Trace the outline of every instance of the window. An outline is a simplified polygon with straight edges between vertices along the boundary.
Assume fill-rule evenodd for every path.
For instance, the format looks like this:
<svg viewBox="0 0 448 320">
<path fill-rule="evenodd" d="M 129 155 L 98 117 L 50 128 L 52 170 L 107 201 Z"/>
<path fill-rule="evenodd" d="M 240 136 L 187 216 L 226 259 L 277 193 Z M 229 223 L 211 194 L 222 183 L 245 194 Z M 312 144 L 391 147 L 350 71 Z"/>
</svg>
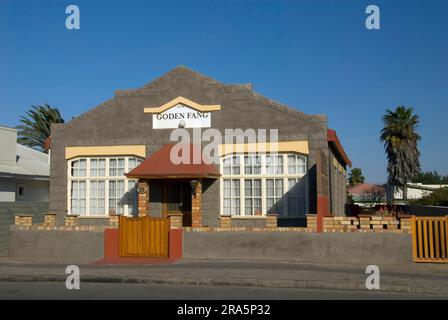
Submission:
<svg viewBox="0 0 448 320">
<path fill-rule="evenodd" d="M 244 173 L 249 175 L 254 174 L 261 174 L 261 156 L 257 155 L 247 155 L 249 156 L 244 156 Z"/>
<path fill-rule="evenodd" d="M 282 206 L 281 199 L 283 195 L 283 179 L 266 179 L 266 201 L 267 209 L 268 213 L 273 213 L 281 215 L 282 213 Z"/>
<path fill-rule="evenodd" d="M 287 203 L 288 205 L 287 210 L 288 216 L 302 216 L 306 214 L 305 189 L 305 182 L 303 179 L 299 179 L 295 178 L 296 179 L 288 179 L 288 184 Z"/>
<path fill-rule="evenodd" d="M 132 157 L 104 157 L 102 158 L 82 158 L 70 160 L 68 164 L 68 210 L 69 214 L 77 214 L 83 216 L 105 216 L 111 213 L 130 215 L 136 215 L 138 209 L 137 202 L 136 180 L 127 179 L 124 174 L 139 165 L 143 159 Z"/>
<path fill-rule="evenodd" d="M 24 197 L 25 195 L 25 187 L 22 185 L 18 185 L 17 189 L 17 193 L 18 197 Z"/>
<path fill-rule="evenodd" d="M 290 216 L 294 217 L 306 215 L 307 205 L 307 182 L 303 178 L 307 171 L 307 161 L 305 156 L 298 154 L 281 154 L 232 154 L 223 158 L 221 168 L 222 202 L 222 214 L 252 216 L 260 214 L 273 213 L 286 217 Z"/>
<path fill-rule="evenodd" d="M 90 181 L 90 213 L 93 215 L 104 215 L 106 214 L 105 209 L 105 181 Z"/>
<path fill-rule="evenodd" d="M 113 177 L 117 176 L 121 176 L 124 175 L 125 163 L 125 159 L 123 158 L 119 158 L 117 159 L 110 159 L 109 162 L 109 176 Z"/>
<path fill-rule="evenodd" d="M 72 181 L 71 184 L 71 213 L 80 215 L 84 213 L 86 208 L 86 182 L 84 181 Z"/>
<path fill-rule="evenodd" d="M 245 179 L 245 215 L 250 215 L 261 214 L 262 210 L 262 194 L 261 179 Z"/>
<path fill-rule="evenodd" d="M 305 174 L 306 172 L 306 161 L 305 157 L 296 155 L 288 155 L 288 174 Z"/>
<path fill-rule="evenodd" d="M 128 209 L 128 213 L 133 216 L 137 216 L 138 203 L 137 184 L 137 180 L 129 180 L 128 183 L 128 191 L 127 196 L 128 202 L 127 200 Z"/>
<path fill-rule="evenodd" d="M 129 161 L 129 170 L 127 171 L 131 171 L 132 170 L 140 164 L 142 163 L 142 160 L 135 158 L 130 158 Z"/>
<path fill-rule="evenodd" d="M 104 159 L 91 159 L 90 162 L 90 176 L 94 177 L 98 177 L 105 176 L 105 166 L 106 160 Z"/>
<path fill-rule="evenodd" d="M 240 157 L 238 156 L 230 156 L 232 157 L 225 158 L 223 161 L 224 174 L 229 175 L 239 175 L 240 173 Z"/>
<path fill-rule="evenodd" d="M 223 207 L 225 215 L 240 215 L 240 179 L 227 179 L 223 181 L 224 187 L 224 196 Z"/>
<path fill-rule="evenodd" d="M 112 180 L 114 181 L 109 181 L 109 213 L 119 214 L 123 214 L 124 212 L 124 205 L 121 199 L 123 199 L 122 198 L 124 194 L 124 181 L 116 180 Z"/>
<path fill-rule="evenodd" d="M 86 160 L 84 159 L 82 160 L 72 161 L 71 166 L 71 176 L 76 177 L 82 177 L 86 176 Z"/>
<path fill-rule="evenodd" d="M 281 155 L 267 155 L 266 158 L 266 173 L 269 174 L 283 174 L 283 156 Z"/>
</svg>

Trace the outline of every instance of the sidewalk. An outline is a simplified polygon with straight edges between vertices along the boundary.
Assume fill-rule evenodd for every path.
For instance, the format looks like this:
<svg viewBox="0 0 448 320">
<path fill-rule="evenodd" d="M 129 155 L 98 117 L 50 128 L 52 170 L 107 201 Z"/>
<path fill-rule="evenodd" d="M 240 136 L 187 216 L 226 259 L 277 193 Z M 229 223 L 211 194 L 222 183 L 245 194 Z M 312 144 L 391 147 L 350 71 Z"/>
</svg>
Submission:
<svg viewBox="0 0 448 320">
<path fill-rule="evenodd" d="M 317 289 L 352 290 L 366 290 L 365 281 L 368 275 L 364 273 L 366 266 L 348 265 L 327 265 L 280 262 L 208 261 L 186 260 L 185 259 L 170 264 L 144 265 L 79 265 L 81 274 L 81 281 L 88 282 L 111 282 L 136 283 L 186 285 L 212 285 L 257 287 Z M 448 297 L 448 265 L 426 265 L 413 265 L 409 268 L 397 267 L 388 267 L 381 268 L 380 281 L 381 291 L 386 292 L 439 295 Z M 66 278 L 65 269 L 68 264 L 27 263 L 1 258 L 0 263 L 0 281 L 10 281 L 14 282 L 35 281 L 64 282 Z"/>
</svg>

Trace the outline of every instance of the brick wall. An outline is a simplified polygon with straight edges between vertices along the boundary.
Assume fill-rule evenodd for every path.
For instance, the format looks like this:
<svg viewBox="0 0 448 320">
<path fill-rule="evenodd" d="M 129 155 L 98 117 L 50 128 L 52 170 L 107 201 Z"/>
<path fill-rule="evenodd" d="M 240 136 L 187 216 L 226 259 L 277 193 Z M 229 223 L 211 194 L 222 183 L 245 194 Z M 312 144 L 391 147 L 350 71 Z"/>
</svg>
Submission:
<svg viewBox="0 0 448 320">
<path fill-rule="evenodd" d="M 388 216 L 379 216 L 361 215 L 357 217 L 348 217 L 328 216 L 323 218 L 323 232 L 384 232 L 407 233 L 411 233 L 411 223 L 410 216 L 400 216 L 396 217 Z M 307 215 L 307 229 L 310 231 L 316 231 L 316 215 Z"/>
</svg>

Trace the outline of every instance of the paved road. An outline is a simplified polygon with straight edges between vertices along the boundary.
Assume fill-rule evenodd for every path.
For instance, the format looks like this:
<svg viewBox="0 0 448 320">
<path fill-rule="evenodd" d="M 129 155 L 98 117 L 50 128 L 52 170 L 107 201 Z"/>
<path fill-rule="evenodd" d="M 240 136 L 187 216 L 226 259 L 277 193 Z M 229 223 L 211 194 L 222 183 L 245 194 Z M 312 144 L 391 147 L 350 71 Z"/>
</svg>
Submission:
<svg viewBox="0 0 448 320">
<path fill-rule="evenodd" d="M 194 300 L 201 299 L 217 300 L 222 299 L 253 299 L 258 300 L 295 299 L 358 299 L 368 300 L 377 299 L 448 299 L 441 297 L 425 295 L 413 295 L 360 291 L 321 290 L 309 289 L 284 289 L 217 286 L 191 286 L 157 285 L 118 283 L 81 283 L 81 290 L 66 290 L 65 283 L 51 282 L 0 282 L 0 300 L 15 299 L 136 299 L 146 299 L 155 300 L 160 299 L 181 300 L 190 299 Z"/>
</svg>

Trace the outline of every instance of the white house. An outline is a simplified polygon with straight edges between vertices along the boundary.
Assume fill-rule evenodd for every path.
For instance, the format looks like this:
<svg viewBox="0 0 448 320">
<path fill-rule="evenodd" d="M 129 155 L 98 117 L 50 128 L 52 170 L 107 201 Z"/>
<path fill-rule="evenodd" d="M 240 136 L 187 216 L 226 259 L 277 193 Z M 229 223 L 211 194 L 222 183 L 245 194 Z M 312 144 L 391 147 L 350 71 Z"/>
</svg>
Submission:
<svg viewBox="0 0 448 320">
<path fill-rule="evenodd" d="M 448 184 L 432 184 L 412 183 L 408 183 L 408 190 L 407 196 L 408 200 L 413 200 L 420 199 L 426 196 L 431 194 L 435 190 L 448 187 Z M 392 188 L 388 185 L 387 192 L 388 199 L 393 200 L 403 200 L 403 192 L 402 188 L 397 188 L 399 187 Z"/>
<path fill-rule="evenodd" d="M 24 146 L 17 143 L 17 130 L 8 127 L 0 126 L 0 202 L 33 201 L 44 202 L 48 201 L 49 187 L 49 155 Z"/>
</svg>

